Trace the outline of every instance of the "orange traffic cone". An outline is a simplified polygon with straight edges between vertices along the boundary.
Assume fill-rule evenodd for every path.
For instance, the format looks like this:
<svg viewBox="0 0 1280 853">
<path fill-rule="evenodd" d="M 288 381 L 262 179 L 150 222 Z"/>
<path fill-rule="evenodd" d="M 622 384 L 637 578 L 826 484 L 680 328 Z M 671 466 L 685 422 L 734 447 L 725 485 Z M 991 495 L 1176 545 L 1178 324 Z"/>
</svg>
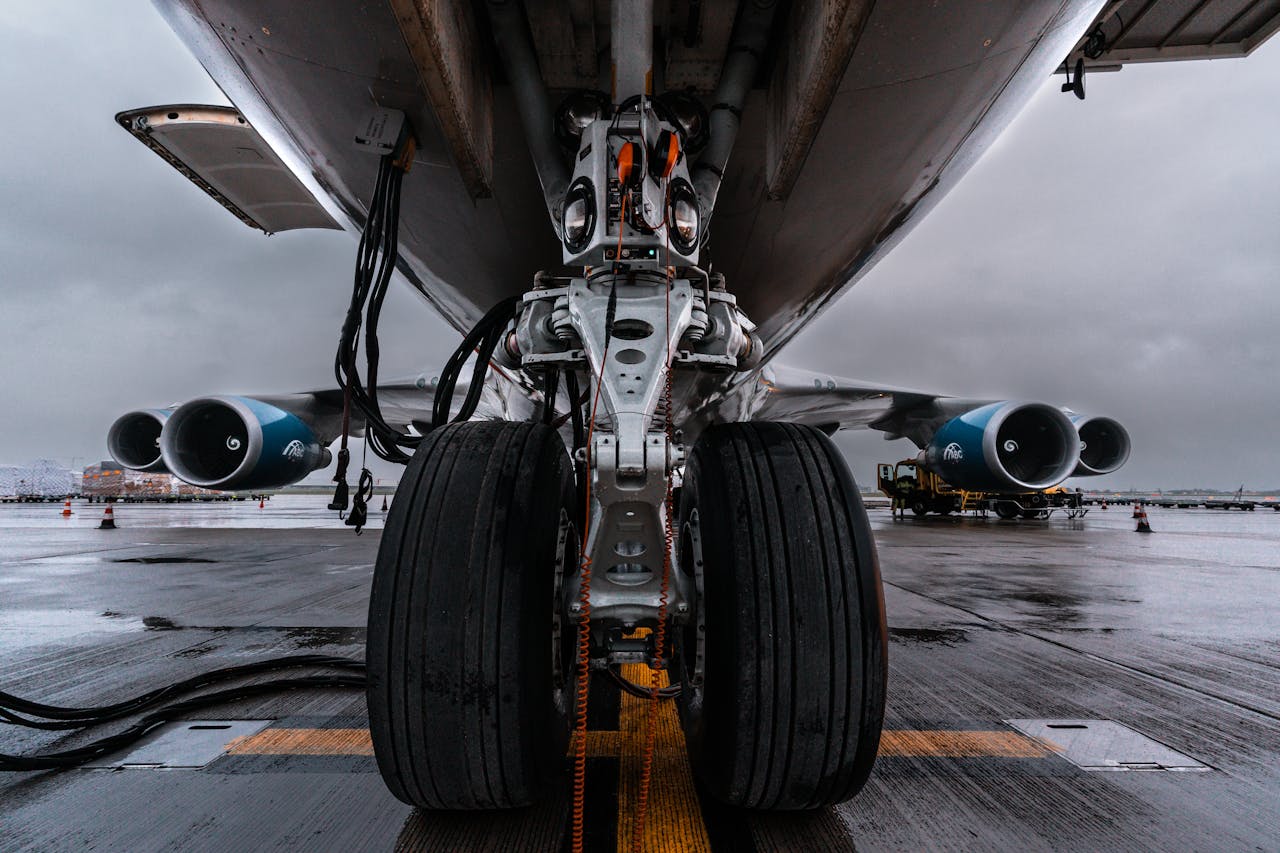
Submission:
<svg viewBox="0 0 1280 853">
<path fill-rule="evenodd" d="M 384 493 L 381 509 L 382 512 L 388 512 L 388 504 L 386 495 Z"/>
<path fill-rule="evenodd" d="M 1133 509 L 1132 518 L 1137 519 L 1139 518 L 1142 511 L 1141 504 L 1135 504 Z"/>
<path fill-rule="evenodd" d="M 1101 504 L 1101 508 L 1104 512 L 1108 509 L 1108 505 L 1106 501 L 1107 500 L 1103 500 Z"/>
<path fill-rule="evenodd" d="M 259 505 L 259 509 L 264 509 L 265 507 L 265 498 L 260 498 Z"/>
<path fill-rule="evenodd" d="M 70 517 L 73 513 L 71 508 L 72 504 L 71 500 L 68 498 L 65 502 L 63 508 L 61 512 L 61 516 L 66 517 Z"/>
<path fill-rule="evenodd" d="M 1140 503 L 1135 509 L 1135 517 L 1138 521 L 1134 532 L 1145 533 L 1151 533 L 1152 531 L 1148 521 L 1147 515 L 1143 507 Z"/>
<path fill-rule="evenodd" d="M 98 528 L 104 530 L 112 530 L 116 529 L 112 504 L 108 503 L 105 507 L 103 517 Z"/>
</svg>

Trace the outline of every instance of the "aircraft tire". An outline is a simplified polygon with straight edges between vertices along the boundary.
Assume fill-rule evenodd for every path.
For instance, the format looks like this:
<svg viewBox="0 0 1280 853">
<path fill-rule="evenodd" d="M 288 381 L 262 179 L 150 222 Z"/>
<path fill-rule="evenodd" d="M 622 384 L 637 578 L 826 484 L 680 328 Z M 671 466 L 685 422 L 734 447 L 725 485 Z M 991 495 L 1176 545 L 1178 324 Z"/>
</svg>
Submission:
<svg viewBox="0 0 1280 853">
<path fill-rule="evenodd" d="M 731 805 L 755 810 L 804 810 L 827 806 L 852 798 L 866 782 L 878 749 L 883 719 L 887 670 L 887 643 L 882 586 L 870 526 L 854 480 L 838 450 L 822 432 L 807 426 L 759 422 L 712 426 L 701 435 L 686 466 L 680 519 L 681 567 L 704 590 L 695 603 L 694 619 L 677 634 L 677 653 L 683 685 L 679 704 L 692 766 L 711 795 Z M 706 638 L 700 667 L 695 651 L 699 632 Z"/>
<path fill-rule="evenodd" d="M 526 806 L 551 790 L 567 749 L 571 681 L 573 637 L 567 624 L 557 645 L 549 628 L 562 617 L 557 607 L 557 566 L 565 547 L 573 551 L 576 534 L 566 521 L 577 517 L 571 461 L 556 430 L 540 424 L 493 421 L 459 423 L 435 430 L 426 437 L 406 469 L 387 518 L 377 558 L 369 610 L 367 652 L 369 725 L 379 771 L 392 793 L 404 803 L 428 809 L 473 810 Z"/>
</svg>

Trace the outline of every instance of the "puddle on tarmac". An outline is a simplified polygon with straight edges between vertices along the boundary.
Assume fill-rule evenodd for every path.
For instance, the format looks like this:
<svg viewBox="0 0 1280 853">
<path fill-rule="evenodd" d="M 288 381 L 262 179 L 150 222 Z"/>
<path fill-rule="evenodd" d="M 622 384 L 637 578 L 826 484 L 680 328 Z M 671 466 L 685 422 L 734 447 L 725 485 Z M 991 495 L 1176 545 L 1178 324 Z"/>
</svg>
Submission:
<svg viewBox="0 0 1280 853">
<path fill-rule="evenodd" d="M 140 630 L 145 627 L 143 620 L 110 611 L 100 613 L 86 610 L 40 610 L 24 609 L 5 613 L 0 623 L 0 644 L 6 648 L 34 646 L 84 634 L 105 633 L 121 633 Z"/>
</svg>

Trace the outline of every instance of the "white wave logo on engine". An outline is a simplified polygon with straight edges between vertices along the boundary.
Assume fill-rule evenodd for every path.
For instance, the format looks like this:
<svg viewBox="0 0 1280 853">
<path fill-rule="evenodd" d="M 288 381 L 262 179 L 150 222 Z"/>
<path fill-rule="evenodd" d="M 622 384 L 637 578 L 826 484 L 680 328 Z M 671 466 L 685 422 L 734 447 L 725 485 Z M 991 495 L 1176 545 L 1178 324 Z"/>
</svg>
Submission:
<svg viewBox="0 0 1280 853">
<path fill-rule="evenodd" d="M 942 458 L 944 462 L 951 463 L 957 463 L 962 461 L 964 457 L 963 451 L 960 445 L 956 442 L 952 442 L 945 447 L 942 453 Z"/>
<path fill-rule="evenodd" d="M 305 446 L 300 440 L 294 439 L 286 445 L 282 452 L 282 456 L 292 461 L 301 461 L 305 455 Z"/>
<path fill-rule="evenodd" d="M 1018 444 L 1014 439 L 1009 439 L 1004 442 L 1003 447 L 1007 453 L 1016 453 L 1020 449 Z"/>
</svg>

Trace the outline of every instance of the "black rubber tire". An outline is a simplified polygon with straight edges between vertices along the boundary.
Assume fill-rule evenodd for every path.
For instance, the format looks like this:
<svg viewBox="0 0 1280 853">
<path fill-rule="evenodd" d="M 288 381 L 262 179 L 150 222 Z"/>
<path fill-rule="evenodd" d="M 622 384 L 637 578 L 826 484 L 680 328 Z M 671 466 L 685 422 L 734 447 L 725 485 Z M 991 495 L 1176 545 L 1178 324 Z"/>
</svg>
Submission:
<svg viewBox="0 0 1280 853">
<path fill-rule="evenodd" d="M 563 666 L 572 662 L 572 635 L 566 629 L 557 660 L 552 638 L 554 588 L 562 518 L 576 518 L 571 461 L 556 430 L 540 424 L 492 421 L 454 424 L 428 434 L 406 469 L 386 521 L 375 568 L 369 612 L 367 649 L 369 726 L 380 773 L 393 794 L 404 803 L 428 809 L 497 809 L 528 805 L 546 793 L 553 776 L 562 769 L 568 741 L 568 707 Z"/>
<path fill-rule="evenodd" d="M 925 502 L 921 500 L 917 500 L 911 504 L 911 510 L 915 516 L 922 517 L 928 514 L 929 508 Z"/>
<path fill-rule="evenodd" d="M 999 501 L 993 506 L 998 517 L 1005 520 L 1012 520 L 1018 518 L 1021 512 L 1015 503 L 1004 501 Z"/>
<path fill-rule="evenodd" d="M 694 677 L 697 619 L 678 634 L 679 665 L 684 681 L 679 706 L 693 768 L 711 795 L 733 806 L 763 810 L 815 809 L 848 800 L 867 782 L 878 748 L 883 719 L 887 670 L 887 637 L 881 581 L 869 523 L 854 480 L 838 450 L 822 432 L 805 426 L 776 423 L 741 423 L 711 427 L 701 435 L 686 466 L 681 508 L 681 571 L 695 571 L 689 521 L 696 509 L 702 552 L 704 594 L 695 604 L 695 614 L 705 621 L 705 667 L 701 685 Z"/>
</svg>

